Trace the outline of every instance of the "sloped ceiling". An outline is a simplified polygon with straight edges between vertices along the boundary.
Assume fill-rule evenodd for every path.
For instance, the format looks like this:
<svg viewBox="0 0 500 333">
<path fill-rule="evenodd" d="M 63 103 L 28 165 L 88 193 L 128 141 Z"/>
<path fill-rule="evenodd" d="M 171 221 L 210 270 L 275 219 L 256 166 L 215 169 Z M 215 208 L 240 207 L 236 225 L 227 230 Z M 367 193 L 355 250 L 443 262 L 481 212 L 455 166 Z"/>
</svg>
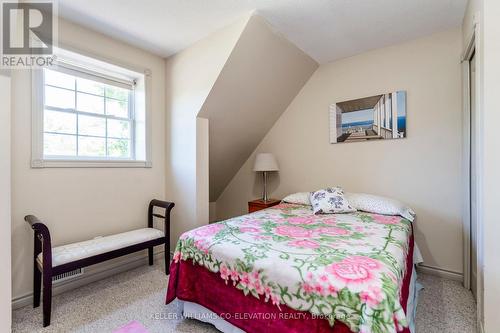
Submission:
<svg viewBox="0 0 500 333">
<path fill-rule="evenodd" d="M 213 87 L 198 116 L 209 119 L 209 167 L 210 201 L 215 201 L 258 144 L 291 102 L 318 66 L 314 60 L 294 45 L 273 30 L 265 20 L 258 16 L 252 16 L 240 37 Z"/>
</svg>

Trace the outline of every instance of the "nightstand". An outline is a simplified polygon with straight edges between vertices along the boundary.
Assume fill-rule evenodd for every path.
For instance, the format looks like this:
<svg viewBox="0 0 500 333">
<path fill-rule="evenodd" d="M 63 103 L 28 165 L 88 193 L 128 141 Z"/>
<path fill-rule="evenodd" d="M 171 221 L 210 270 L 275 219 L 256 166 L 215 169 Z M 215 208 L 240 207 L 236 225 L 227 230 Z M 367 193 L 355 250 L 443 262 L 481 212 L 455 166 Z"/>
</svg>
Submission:
<svg viewBox="0 0 500 333">
<path fill-rule="evenodd" d="M 257 199 L 259 200 L 255 200 L 248 202 L 248 212 L 251 213 L 267 208 L 277 205 L 282 201 L 275 199 L 269 199 L 268 201 L 264 201 L 261 199 Z"/>
</svg>

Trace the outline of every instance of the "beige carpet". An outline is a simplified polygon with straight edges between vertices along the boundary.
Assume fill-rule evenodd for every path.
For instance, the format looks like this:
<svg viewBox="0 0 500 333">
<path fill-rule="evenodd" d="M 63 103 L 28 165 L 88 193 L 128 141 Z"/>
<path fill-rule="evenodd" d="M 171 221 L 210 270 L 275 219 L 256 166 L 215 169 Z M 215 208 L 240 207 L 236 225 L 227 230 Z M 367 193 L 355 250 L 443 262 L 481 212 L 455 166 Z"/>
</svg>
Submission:
<svg viewBox="0 0 500 333">
<path fill-rule="evenodd" d="M 219 332 L 210 325 L 193 320 L 182 318 L 180 304 L 176 301 L 168 305 L 164 305 L 167 281 L 165 274 L 160 270 L 161 265 L 157 264 L 152 267 L 144 266 L 54 297 L 53 302 L 52 325 L 42 329 L 42 314 L 41 307 L 34 309 L 30 306 L 13 311 L 13 332 L 77 332 L 100 333 L 111 332 L 115 329 L 132 321 L 136 320 L 143 324 L 151 333 L 160 332 Z M 420 275 L 419 280 L 426 288 L 421 291 L 417 314 L 417 332 L 428 333 L 439 332 L 468 333 L 475 332 L 475 305 L 470 292 L 466 290 L 457 282 L 426 275 Z"/>
</svg>

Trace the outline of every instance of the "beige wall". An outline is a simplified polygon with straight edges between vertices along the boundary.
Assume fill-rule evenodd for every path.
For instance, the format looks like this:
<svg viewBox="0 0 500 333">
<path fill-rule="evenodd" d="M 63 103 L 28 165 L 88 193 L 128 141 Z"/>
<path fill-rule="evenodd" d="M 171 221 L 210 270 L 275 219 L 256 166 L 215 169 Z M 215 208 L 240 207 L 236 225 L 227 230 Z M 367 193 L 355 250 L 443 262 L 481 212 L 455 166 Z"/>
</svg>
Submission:
<svg viewBox="0 0 500 333">
<path fill-rule="evenodd" d="M 470 0 L 465 14 L 463 28 L 463 38 L 466 43 L 471 35 L 474 22 L 478 25 L 479 33 L 476 37 L 476 58 L 479 77 L 478 91 L 479 104 L 478 115 L 479 121 L 478 140 L 479 144 L 478 179 L 479 186 L 478 201 L 479 212 L 478 221 L 478 261 L 478 316 L 483 333 L 497 332 L 500 325 L 500 318 L 498 314 L 498 308 L 500 304 L 500 261 L 499 257 L 500 247 L 498 240 L 500 233 L 500 226 L 498 222 L 498 189 L 500 185 L 500 146 L 497 133 L 497 125 L 500 120 L 500 102 L 498 98 L 498 91 L 500 91 L 500 45 L 498 37 L 500 33 L 500 23 L 498 19 L 500 15 L 500 3 L 496 0 Z"/>
<path fill-rule="evenodd" d="M 217 214 L 219 218 L 234 216 L 246 212 L 247 201 L 259 197 L 261 189 L 261 179 L 252 170 L 255 152 L 272 152 L 276 155 L 280 165 L 280 173 L 271 176 L 270 189 L 273 197 L 280 198 L 295 191 L 307 191 L 335 184 L 342 185 L 348 191 L 373 193 L 397 198 L 407 203 L 417 211 L 416 237 L 427 265 L 455 272 L 462 273 L 461 176 L 461 134 L 462 128 L 461 113 L 461 69 L 460 65 L 461 33 L 459 29 L 455 29 L 410 42 L 373 51 L 325 65 L 321 65 L 233 179 L 217 201 Z M 336 102 L 388 92 L 396 90 L 407 90 L 407 126 L 408 138 L 401 140 L 329 145 L 329 106 Z"/>
<path fill-rule="evenodd" d="M 32 231 L 23 219 L 26 214 L 35 214 L 49 225 L 52 235 L 53 244 L 57 245 L 89 239 L 101 235 L 106 235 L 146 226 L 147 205 L 152 198 L 165 198 L 165 102 L 164 98 L 165 86 L 165 66 L 164 59 L 60 19 L 59 24 L 59 38 L 61 46 L 66 45 L 108 59 L 109 61 L 141 68 L 149 68 L 152 72 L 152 127 L 153 167 L 148 169 L 143 168 L 131 169 L 126 168 L 88 169 L 30 169 L 31 149 L 31 78 L 29 70 L 14 70 L 12 77 L 13 102 L 12 125 L 12 268 L 13 297 L 17 298 L 32 293 Z"/>
<path fill-rule="evenodd" d="M 2 265 L 0 272 L 0 332 L 9 332 L 11 328 L 11 230 L 11 180 L 10 176 L 11 172 L 11 149 L 10 145 L 11 115 L 11 105 L 10 101 L 11 97 L 10 81 L 9 77 L 0 72 L 0 261 Z"/>
<path fill-rule="evenodd" d="M 468 42 L 472 33 L 473 23 L 477 24 L 479 33 L 476 37 L 476 56 L 479 92 L 478 125 L 479 158 L 478 163 L 478 227 L 478 291 L 477 295 L 478 307 L 478 316 L 482 332 L 497 332 L 500 325 L 500 318 L 497 313 L 500 306 L 500 268 L 498 256 L 500 252 L 500 244 L 497 239 L 500 234 L 500 226 L 498 222 L 498 189 L 500 185 L 500 154 L 500 142 L 498 138 L 496 125 L 500 119 L 498 93 L 500 89 L 500 46 L 497 39 L 500 34 L 500 23 L 498 19 L 500 15 L 500 3 L 495 0 L 470 0 L 464 17 L 463 32 L 464 42 Z"/>
<path fill-rule="evenodd" d="M 197 220 L 205 224 L 210 222 L 209 191 L 209 168 L 207 167 L 209 164 L 209 120 L 204 118 L 196 118 L 196 125 L 196 183 L 197 191 L 196 189 L 197 215 Z"/>
<path fill-rule="evenodd" d="M 211 223 L 217 221 L 216 203 L 217 202 L 210 202 L 209 205 L 209 222 Z"/>
<path fill-rule="evenodd" d="M 197 118 L 202 106 L 211 90 L 248 20 L 248 16 L 202 40 L 185 50 L 167 59 L 166 64 L 166 82 L 165 93 L 167 116 L 167 128 L 166 149 L 167 153 L 166 178 L 167 197 L 175 202 L 176 206 L 173 210 L 171 246 L 173 250 L 181 233 L 201 225 L 208 223 L 208 187 L 204 177 L 208 174 L 208 160 L 205 155 L 205 149 L 197 149 L 197 143 L 202 141 L 198 134 L 205 135 L 203 126 L 197 126 Z M 207 198 L 203 199 L 197 193 L 207 193 Z"/>
<path fill-rule="evenodd" d="M 483 62 L 482 75 L 483 81 L 482 140 L 483 165 L 482 190 L 483 234 L 484 304 L 484 333 L 498 332 L 500 325 L 500 318 L 499 314 L 500 300 L 500 244 L 499 240 L 500 228 L 498 213 L 498 190 L 500 186 L 500 144 L 497 125 L 500 121 L 500 102 L 499 98 L 500 86 L 500 24 L 499 20 L 500 14 L 500 2 L 496 0 L 484 0 L 482 45 L 483 51 Z"/>
</svg>

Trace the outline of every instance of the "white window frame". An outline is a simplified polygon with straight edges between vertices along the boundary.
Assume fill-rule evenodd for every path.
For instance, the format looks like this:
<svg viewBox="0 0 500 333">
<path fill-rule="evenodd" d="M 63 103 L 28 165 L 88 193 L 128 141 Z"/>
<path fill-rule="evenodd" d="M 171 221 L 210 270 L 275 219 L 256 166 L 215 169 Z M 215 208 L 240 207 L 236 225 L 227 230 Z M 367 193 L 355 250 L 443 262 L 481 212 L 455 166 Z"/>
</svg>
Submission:
<svg viewBox="0 0 500 333">
<path fill-rule="evenodd" d="M 131 146 L 131 152 L 132 158 L 128 159 L 107 157 L 103 158 L 69 157 L 44 157 L 44 87 L 43 68 L 32 68 L 32 153 L 31 168 L 152 168 L 152 153 L 151 140 L 152 136 L 151 107 L 151 71 L 147 69 L 139 70 L 130 66 L 116 65 L 109 61 L 85 54 L 61 49 L 56 49 L 57 61 L 67 69 L 71 70 L 72 66 L 80 72 L 88 72 L 89 76 L 101 76 L 103 81 L 110 80 L 128 82 L 135 81 L 135 87 L 129 102 L 135 104 L 130 106 L 134 108 L 135 115 L 132 127 Z M 140 143 L 140 154 L 136 151 Z M 135 112 L 140 108 L 140 112 Z"/>
</svg>

